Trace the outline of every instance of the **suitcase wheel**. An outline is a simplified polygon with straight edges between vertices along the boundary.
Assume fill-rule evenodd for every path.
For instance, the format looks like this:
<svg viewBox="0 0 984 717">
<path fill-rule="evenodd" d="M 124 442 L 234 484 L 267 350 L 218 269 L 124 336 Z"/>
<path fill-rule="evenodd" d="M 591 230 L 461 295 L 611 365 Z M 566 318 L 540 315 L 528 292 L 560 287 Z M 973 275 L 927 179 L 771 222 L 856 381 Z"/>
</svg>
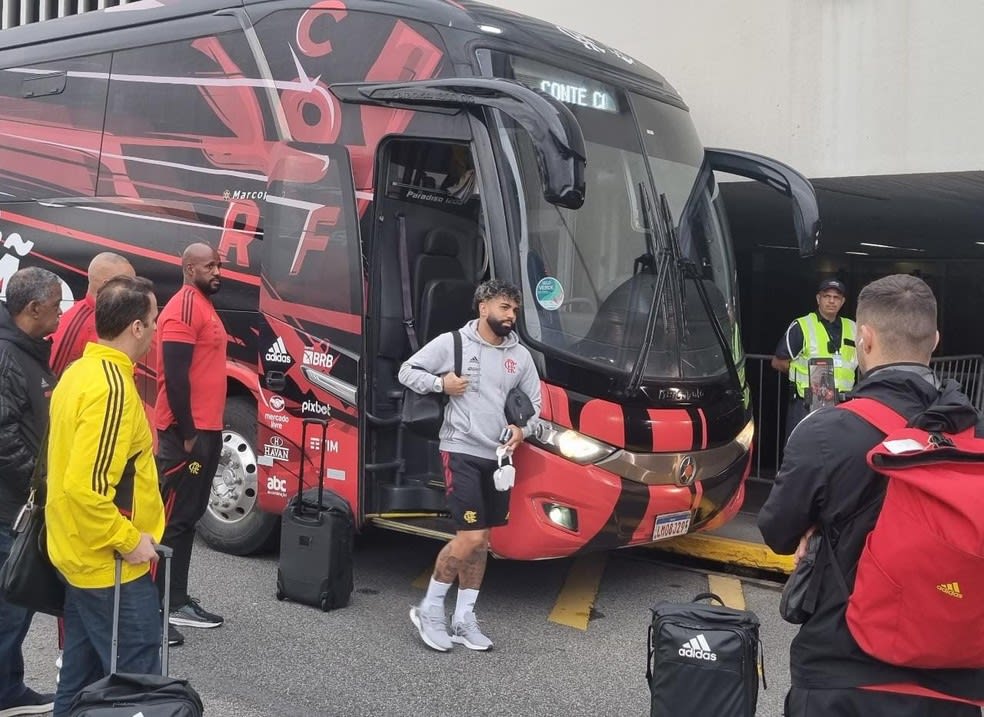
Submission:
<svg viewBox="0 0 984 717">
<path fill-rule="evenodd" d="M 275 596 L 278 601 L 283 601 L 286 597 L 281 579 L 278 573 L 276 591 Z"/>
<path fill-rule="evenodd" d="M 323 612 L 327 612 L 330 610 L 329 599 L 327 594 L 322 594 L 320 602 L 320 607 Z"/>
</svg>

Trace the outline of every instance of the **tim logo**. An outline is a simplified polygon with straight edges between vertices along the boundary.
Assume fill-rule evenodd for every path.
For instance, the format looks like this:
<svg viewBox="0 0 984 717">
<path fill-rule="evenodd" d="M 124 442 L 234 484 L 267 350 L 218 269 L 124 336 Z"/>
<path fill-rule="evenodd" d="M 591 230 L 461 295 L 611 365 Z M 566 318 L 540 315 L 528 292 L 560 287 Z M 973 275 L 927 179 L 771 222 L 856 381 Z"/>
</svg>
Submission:
<svg viewBox="0 0 984 717">
<path fill-rule="evenodd" d="M 507 373 L 511 374 L 515 374 L 517 370 L 518 366 L 517 362 L 511 358 L 507 358 L 504 363 L 504 367 Z"/>
</svg>

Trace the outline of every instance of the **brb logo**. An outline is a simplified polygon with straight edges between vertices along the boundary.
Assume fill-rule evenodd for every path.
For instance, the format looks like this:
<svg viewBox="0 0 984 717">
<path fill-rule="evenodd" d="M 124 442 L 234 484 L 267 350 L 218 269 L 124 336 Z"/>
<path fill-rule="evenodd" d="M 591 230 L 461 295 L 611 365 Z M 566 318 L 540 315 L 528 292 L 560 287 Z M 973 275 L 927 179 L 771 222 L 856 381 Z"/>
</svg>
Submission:
<svg viewBox="0 0 984 717">
<path fill-rule="evenodd" d="M 318 368 L 331 369 L 334 362 L 334 356 L 326 351 L 320 351 L 310 348 L 305 348 L 303 352 L 303 365 Z"/>
</svg>

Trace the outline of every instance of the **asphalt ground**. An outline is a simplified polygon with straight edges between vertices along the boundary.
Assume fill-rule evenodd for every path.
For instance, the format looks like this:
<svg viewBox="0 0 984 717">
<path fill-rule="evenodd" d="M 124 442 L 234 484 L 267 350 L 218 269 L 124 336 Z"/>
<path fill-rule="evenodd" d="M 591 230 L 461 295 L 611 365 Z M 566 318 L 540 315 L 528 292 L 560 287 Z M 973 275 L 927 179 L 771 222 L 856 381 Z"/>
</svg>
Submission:
<svg viewBox="0 0 984 717">
<path fill-rule="evenodd" d="M 758 715 L 778 716 L 788 684 L 788 644 L 796 629 L 778 618 L 779 586 L 760 581 L 739 580 L 662 562 L 660 554 L 648 550 L 622 551 L 574 560 L 519 562 L 491 560 L 476 612 L 496 646 L 490 653 L 476 653 L 457 645 L 451 654 L 436 653 L 424 646 L 408 618 L 409 607 L 420 599 L 424 582 L 441 544 L 427 539 L 380 531 L 359 538 L 356 545 L 355 588 L 350 607 L 328 613 L 275 599 L 276 555 L 240 558 L 220 554 L 199 543 L 193 559 L 191 585 L 205 607 L 226 615 L 226 625 L 212 630 L 184 629 L 186 644 L 171 650 L 171 674 L 187 678 L 202 695 L 208 715 L 219 717 L 268 717 L 278 715 L 648 715 L 649 705 L 645 673 L 649 607 L 660 600 L 687 601 L 713 583 L 730 604 L 744 601 L 761 619 L 768 690 L 760 691 Z M 41 690 L 53 686 L 57 652 L 55 620 L 38 615 L 25 644 L 28 683 Z M 694 715 L 700 715 L 700 695 L 694 696 Z"/>
</svg>

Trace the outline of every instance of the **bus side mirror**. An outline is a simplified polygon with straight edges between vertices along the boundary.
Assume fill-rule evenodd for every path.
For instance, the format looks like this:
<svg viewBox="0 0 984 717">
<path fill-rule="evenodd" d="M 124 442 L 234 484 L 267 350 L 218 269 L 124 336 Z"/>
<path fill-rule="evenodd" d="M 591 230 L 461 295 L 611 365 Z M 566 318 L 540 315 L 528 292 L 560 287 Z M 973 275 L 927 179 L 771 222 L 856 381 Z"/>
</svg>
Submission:
<svg viewBox="0 0 984 717">
<path fill-rule="evenodd" d="M 498 110 L 513 119 L 531 136 L 537 157 L 545 199 L 550 203 L 577 210 L 585 201 L 585 177 L 586 149 L 580 126 L 572 113 L 564 104 L 547 94 L 533 90 L 515 81 L 495 78 L 476 77 L 435 79 L 396 83 L 332 84 L 328 89 L 343 102 L 406 108 L 421 111 L 455 113 L 481 107 Z"/>
<path fill-rule="evenodd" d="M 813 186 L 807 178 L 789 166 L 771 158 L 743 151 L 707 148 L 705 152 L 711 169 L 745 177 L 764 184 L 791 199 L 794 225 L 799 252 L 802 257 L 812 256 L 816 252 L 821 228 L 818 206 Z"/>
</svg>

